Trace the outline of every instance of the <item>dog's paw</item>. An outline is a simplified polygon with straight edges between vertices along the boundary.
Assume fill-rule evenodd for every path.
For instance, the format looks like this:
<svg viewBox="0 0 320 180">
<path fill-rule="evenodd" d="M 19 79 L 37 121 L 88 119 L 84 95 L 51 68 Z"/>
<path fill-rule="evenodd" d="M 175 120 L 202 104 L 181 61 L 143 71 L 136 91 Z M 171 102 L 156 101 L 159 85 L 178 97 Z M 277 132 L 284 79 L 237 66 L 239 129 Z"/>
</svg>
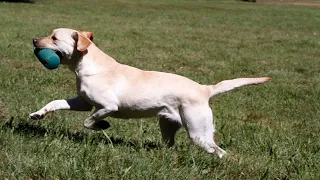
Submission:
<svg viewBox="0 0 320 180">
<path fill-rule="evenodd" d="M 38 120 L 43 118 L 44 116 L 44 114 L 41 114 L 37 112 L 33 113 L 32 112 L 29 116 L 30 119 Z"/>
<path fill-rule="evenodd" d="M 84 123 L 84 127 L 86 127 L 86 128 L 98 131 L 106 129 L 110 127 L 110 126 L 109 122 L 108 122 L 104 120 L 95 120 L 91 118 L 89 118 L 85 120 Z"/>
</svg>

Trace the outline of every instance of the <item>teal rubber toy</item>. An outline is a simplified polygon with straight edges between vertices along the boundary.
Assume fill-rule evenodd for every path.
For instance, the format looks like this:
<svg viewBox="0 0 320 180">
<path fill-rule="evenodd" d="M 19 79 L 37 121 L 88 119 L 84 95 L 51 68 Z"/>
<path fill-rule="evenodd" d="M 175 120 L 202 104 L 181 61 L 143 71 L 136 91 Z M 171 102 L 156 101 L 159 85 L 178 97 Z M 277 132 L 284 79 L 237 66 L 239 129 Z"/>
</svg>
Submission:
<svg viewBox="0 0 320 180">
<path fill-rule="evenodd" d="M 60 64 L 60 58 L 53 50 L 49 49 L 40 49 L 36 48 L 34 51 L 34 53 L 40 62 L 48 69 L 52 70 L 58 68 L 58 67 Z"/>
</svg>

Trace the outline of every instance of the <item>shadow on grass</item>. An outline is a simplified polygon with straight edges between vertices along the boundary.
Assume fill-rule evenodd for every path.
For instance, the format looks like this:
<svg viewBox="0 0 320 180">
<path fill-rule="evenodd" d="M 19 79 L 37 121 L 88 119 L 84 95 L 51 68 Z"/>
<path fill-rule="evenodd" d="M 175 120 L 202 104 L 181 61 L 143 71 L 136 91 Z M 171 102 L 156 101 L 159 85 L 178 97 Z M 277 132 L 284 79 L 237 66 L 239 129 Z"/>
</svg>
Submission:
<svg viewBox="0 0 320 180">
<path fill-rule="evenodd" d="M 0 2 L 4 2 L 17 3 L 35 3 L 35 0 L 0 0 Z"/>
<path fill-rule="evenodd" d="M 4 130 L 9 130 L 17 134 L 24 134 L 32 138 L 41 138 L 48 134 L 62 139 L 62 138 L 67 139 L 73 141 L 77 143 L 97 144 L 101 143 L 110 144 L 109 140 L 103 135 L 98 133 L 94 134 L 88 134 L 84 132 L 72 132 L 68 129 L 60 127 L 59 128 L 47 127 L 42 127 L 38 125 L 32 121 L 26 121 L 22 119 L 13 123 L 13 116 L 11 119 L 5 122 L 0 124 L 0 128 Z M 132 147 L 137 150 L 143 148 L 148 150 L 160 148 L 160 145 L 153 142 L 145 142 L 141 143 L 137 142 L 126 141 L 121 138 L 115 138 L 110 135 L 110 139 L 113 145 L 118 146 L 116 145 L 123 146 L 128 146 Z"/>
</svg>

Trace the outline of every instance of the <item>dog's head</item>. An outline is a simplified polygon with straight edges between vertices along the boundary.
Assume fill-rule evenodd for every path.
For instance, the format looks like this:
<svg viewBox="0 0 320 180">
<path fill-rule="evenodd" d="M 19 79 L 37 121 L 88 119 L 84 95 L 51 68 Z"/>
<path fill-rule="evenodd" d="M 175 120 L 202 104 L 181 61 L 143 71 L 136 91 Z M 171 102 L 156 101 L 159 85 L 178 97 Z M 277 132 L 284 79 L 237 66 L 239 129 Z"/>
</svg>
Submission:
<svg viewBox="0 0 320 180">
<path fill-rule="evenodd" d="M 86 51 L 88 47 L 92 44 L 93 37 L 93 33 L 91 32 L 72 30 L 73 29 L 59 28 L 61 29 L 57 29 L 53 30 L 52 34 L 46 37 L 33 39 L 33 45 L 37 48 L 43 49 L 46 48 L 54 50 L 58 55 L 60 57 L 62 65 L 63 64 L 67 64 L 71 63 L 70 61 L 74 56 L 75 55 L 80 54 Z"/>
</svg>

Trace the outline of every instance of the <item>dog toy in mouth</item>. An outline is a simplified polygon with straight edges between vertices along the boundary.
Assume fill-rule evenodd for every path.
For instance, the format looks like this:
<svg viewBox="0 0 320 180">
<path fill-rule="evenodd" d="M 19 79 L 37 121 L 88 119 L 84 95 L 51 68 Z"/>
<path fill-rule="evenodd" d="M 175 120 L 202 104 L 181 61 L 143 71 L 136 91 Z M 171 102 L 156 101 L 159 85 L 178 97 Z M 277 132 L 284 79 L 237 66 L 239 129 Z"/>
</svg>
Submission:
<svg viewBox="0 0 320 180">
<path fill-rule="evenodd" d="M 55 51 L 54 51 L 50 49 L 43 49 L 35 48 L 34 53 L 40 62 L 48 69 L 52 70 L 58 68 L 58 67 L 60 64 L 60 58 Z"/>
</svg>

